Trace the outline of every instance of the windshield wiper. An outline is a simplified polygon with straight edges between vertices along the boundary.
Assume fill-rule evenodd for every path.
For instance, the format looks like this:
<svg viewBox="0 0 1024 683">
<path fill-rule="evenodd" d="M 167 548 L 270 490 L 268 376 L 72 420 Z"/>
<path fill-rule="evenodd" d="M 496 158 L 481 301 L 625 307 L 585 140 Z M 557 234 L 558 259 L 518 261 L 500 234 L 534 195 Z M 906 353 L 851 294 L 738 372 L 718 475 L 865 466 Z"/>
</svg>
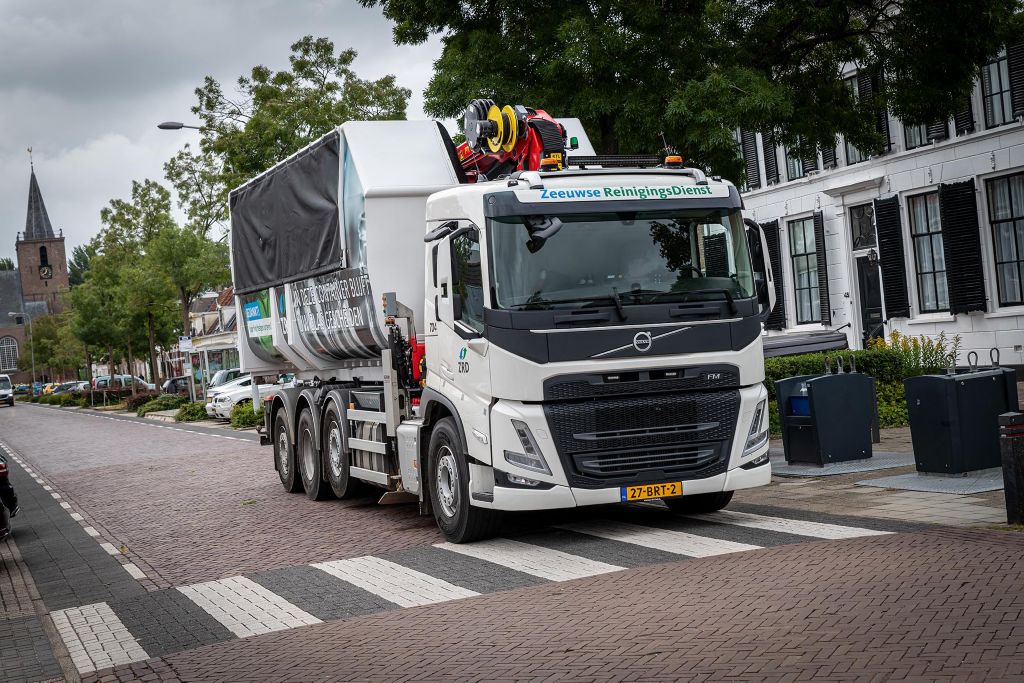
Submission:
<svg viewBox="0 0 1024 683">
<path fill-rule="evenodd" d="M 732 292 L 724 288 L 706 288 L 704 289 L 693 290 L 678 292 L 669 290 L 657 293 L 648 298 L 645 303 L 651 303 L 660 298 L 667 295 L 678 295 L 682 297 L 682 301 L 686 301 L 691 295 L 714 294 L 722 294 L 726 300 L 731 314 L 735 315 L 738 311 Z"/>
<path fill-rule="evenodd" d="M 615 305 L 616 309 L 621 321 L 625 321 L 627 318 L 621 298 L 617 288 L 613 286 L 611 289 L 612 293 L 611 298 Z"/>
<path fill-rule="evenodd" d="M 608 301 L 614 305 L 621 320 L 625 320 L 627 317 L 621 300 L 621 296 L 618 292 L 616 288 L 612 287 L 612 294 L 604 295 L 595 295 L 583 297 L 564 299 L 547 299 L 539 297 L 535 295 L 525 302 L 506 307 L 511 310 L 520 310 L 532 307 L 547 309 L 551 308 L 552 305 L 587 302 Z"/>
</svg>

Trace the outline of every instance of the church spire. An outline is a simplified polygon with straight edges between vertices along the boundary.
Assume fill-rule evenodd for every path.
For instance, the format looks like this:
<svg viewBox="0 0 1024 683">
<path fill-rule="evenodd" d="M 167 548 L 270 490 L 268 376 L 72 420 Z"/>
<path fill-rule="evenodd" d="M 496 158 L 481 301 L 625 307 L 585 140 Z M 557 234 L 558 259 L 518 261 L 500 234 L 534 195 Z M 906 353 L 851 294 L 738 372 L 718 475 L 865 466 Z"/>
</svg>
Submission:
<svg viewBox="0 0 1024 683">
<path fill-rule="evenodd" d="M 29 148 L 31 172 L 26 223 L 23 239 L 27 240 L 40 239 L 51 239 L 55 237 L 41 194 L 34 170 L 34 164 L 31 159 L 31 148 Z"/>
</svg>

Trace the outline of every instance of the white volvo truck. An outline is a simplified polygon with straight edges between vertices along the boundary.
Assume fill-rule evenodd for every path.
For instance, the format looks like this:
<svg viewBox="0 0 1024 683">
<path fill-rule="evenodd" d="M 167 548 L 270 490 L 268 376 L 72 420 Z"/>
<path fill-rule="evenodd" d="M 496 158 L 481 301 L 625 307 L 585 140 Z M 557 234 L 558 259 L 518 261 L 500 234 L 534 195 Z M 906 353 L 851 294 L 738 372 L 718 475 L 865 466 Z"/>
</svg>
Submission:
<svg viewBox="0 0 1024 683">
<path fill-rule="evenodd" d="M 451 542 L 465 542 L 493 535 L 502 512 L 550 509 L 660 498 L 673 510 L 709 512 L 725 507 L 735 490 L 769 484 L 767 393 L 763 387 L 762 320 L 773 304 L 774 289 L 758 227 L 741 217 L 742 200 L 733 184 L 687 168 L 572 168 L 573 160 L 541 149 L 545 171 L 517 171 L 492 179 L 464 172 L 465 145 L 456 150 L 444 129 L 432 122 L 349 122 L 231 193 L 231 250 L 242 370 L 257 375 L 295 374 L 264 401 L 263 443 L 274 446 L 273 462 L 285 490 L 319 498 L 351 496 L 367 484 L 385 489 L 381 503 L 417 500 Z M 563 145 L 569 132 L 582 152 L 590 147 L 577 120 L 557 124 Z"/>
</svg>

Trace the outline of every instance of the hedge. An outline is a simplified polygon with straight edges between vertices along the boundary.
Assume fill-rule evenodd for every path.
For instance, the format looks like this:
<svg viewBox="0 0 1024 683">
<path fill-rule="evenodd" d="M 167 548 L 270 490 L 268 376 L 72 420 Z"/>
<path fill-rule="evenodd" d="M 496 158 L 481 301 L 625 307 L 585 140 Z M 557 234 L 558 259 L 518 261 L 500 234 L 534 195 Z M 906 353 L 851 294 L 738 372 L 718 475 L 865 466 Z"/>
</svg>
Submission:
<svg viewBox="0 0 1024 683">
<path fill-rule="evenodd" d="M 140 392 L 133 396 L 128 397 L 125 402 L 128 409 L 131 410 L 137 410 L 154 399 L 160 396 L 160 392 L 145 390 L 147 391 Z"/>
<path fill-rule="evenodd" d="M 138 417 L 143 417 L 149 412 L 177 409 L 190 402 L 187 396 L 175 394 L 163 394 L 149 400 L 136 408 Z"/>
<path fill-rule="evenodd" d="M 203 420 L 208 418 L 205 408 L 205 403 L 201 402 L 188 403 L 180 408 L 175 416 L 175 420 L 179 422 L 191 422 Z"/>
<path fill-rule="evenodd" d="M 875 339 L 870 349 L 813 353 L 765 359 L 765 384 L 770 398 L 769 411 L 771 433 L 777 436 L 780 432 L 775 387 L 775 381 L 794 376 L 823 374 L 828 366 L 834 373 L 839 359 L 848 373 L 855 364 L 857 371 L 875 378 L 880 427 L 906 427 L 908 418 L 903 380 L 908 377 L 942 372 L 946 366 L 955 362 L 960 346 L 960 337 L 946 338 L 944 332 L 935 339 L 907 337 L 893 331 L 889 340 Z"/>
<path fill-rule="evenodd" d="M 252 404 L 248 401 L 237 403 L 232 409 L 230 419 L 231 426 L 237 429 L 249 428 L 256 427 L 263 424 L 263 403 L 261 401 L 255 412 L 252 408 Z"/>
</svg>

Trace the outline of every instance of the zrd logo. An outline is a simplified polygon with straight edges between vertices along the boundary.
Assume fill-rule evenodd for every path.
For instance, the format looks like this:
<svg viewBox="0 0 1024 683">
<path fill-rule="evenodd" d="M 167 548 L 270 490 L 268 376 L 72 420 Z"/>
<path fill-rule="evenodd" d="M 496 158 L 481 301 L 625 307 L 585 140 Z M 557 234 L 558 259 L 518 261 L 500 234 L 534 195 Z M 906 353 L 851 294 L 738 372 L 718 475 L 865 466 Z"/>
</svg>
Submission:
<svg viewBox="0 0 1024 683">
<path fill-rule="evenodd" d="M 467 347 L 463 347 L 458 350 L 457 355 L 458 362 L 457 363 L 457 371 L 461 374 L 469 373 L 469 363 L 465 360 L 467 356 Z"/>
<path fill-rule="evenodd" d="M 650 332 L 638 332 L 633 339 L 633 347 L 639 352 L 645 352 L 649 351 L 652 345 L 652 338 Z"/>
</svg>

